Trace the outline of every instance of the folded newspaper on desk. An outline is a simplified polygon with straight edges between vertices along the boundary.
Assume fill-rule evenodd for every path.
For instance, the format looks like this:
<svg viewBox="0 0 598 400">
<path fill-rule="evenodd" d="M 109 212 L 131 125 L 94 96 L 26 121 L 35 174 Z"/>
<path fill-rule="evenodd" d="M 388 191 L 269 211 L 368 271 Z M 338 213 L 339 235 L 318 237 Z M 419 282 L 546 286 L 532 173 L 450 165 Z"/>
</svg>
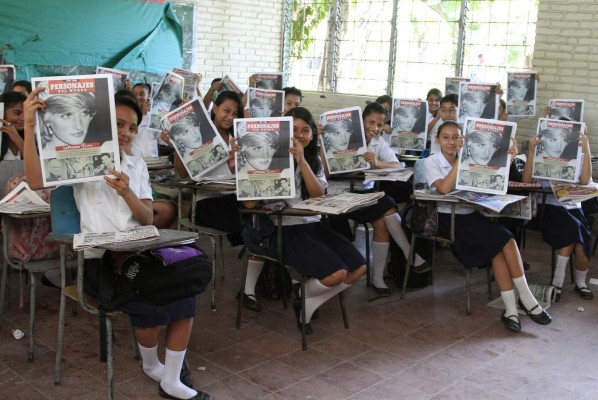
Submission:
<svg viewBox="0 0 598 400">
<path fill-rule="evenodd" d="M 415 198 L 419 200 L 449 201 L 454 200 L 461 200 L 493 211 L 499 213 L 508 205 L 522 200 L 527 198 L 527 196 L 512 195 L 508 194 L 502 195 L 498 195 L 472 192 L 460 190 L 454 191 L 448 194 L 443 195 L 429 189 L 423 190 L 415 190 L 414 193 Z"/>
<path fill-rule="evenodd" d="M 80 250 L 110 243 L 135 241 L 140 240 L 153 238 L 157 239 L 159 236 L 159 232 L 157 228 L 151 225 L 133 228 L 122 232 L 84 233 L 75 234 L 73 242 L 73 250 Z"/>
<path fill-rule="evenodd" d="M 365 193 L 365 194 L 346 192 L 335 192 L 326 195 L 305 200 L 293 206 L 295 208 L 308 210 L 325 213 L 326 214 L 340 214 L 349 212 L 355 209 L 375 204 L 377 200 L 384 196 L 384 192 Z"/>
<path fill-rule="evenodd" d="M 550 181 L 552 190 L 558 201 L 565 203 L 578 203 L 598 196 L 598 185 L 594 183 L 587 185 L 573 184 L 556 181 Z"/>
<path fill-rule="evenodd" d="M 373 169 L 365 171 L 365 181 L 398 181 L 407 182 L 414 172 L 414 168 L 385 168 L 383 169 Z"/>
<path fill-rule="evenodd" d="M 24 180 L 5 197 L 0 202 L 0 213 L 13 214 L 45 213 L 50 212 L 50 205 L 42 199 L 32 190 Z"/>
</svg>

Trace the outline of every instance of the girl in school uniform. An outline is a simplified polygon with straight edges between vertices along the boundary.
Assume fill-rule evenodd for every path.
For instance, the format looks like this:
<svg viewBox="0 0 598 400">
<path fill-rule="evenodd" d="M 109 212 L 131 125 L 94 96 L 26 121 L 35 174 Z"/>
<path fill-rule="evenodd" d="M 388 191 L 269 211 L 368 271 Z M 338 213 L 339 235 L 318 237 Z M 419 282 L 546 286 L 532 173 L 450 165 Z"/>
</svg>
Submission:
<svg viewBox="0 0 598 400">
<path fill-rule="evenodd" d="M 527 313 L 534 322 L 544 325 L 551 323 L 551 317 L 538 303 L 528 287 L 519 250 L 512 235 L 507 229 L 476 212 L 471 206 L 459 204 L 456 210 L 454 246 L 457 258 L 467 269 L 491 263 L 496 282 L 501 292 L 501 296 L 506 308 L 501 317 L 502 321 L 509 330 L 518 332 L 522 329 L 518 318 L 516 297 L 513 289 L 515 285 L 519 294 L 519 304 Z M 455 186 L 459 161 L 458 154 L 463 145 L 463 139 L 458 124 L 452 121 L 447 121 L 440 126 L 436 140 L 439 144 L 441 151 L 427 158 L 424 163 L 425 177 L 431 189 L 447 195 Z M 438 220 L 440 233 L 448 236 L 450 232 L 451 207 L 438 203 Z M 514 147 L 509 151 L 516 152 Z"/>
<path fill-rule="evenodd" d="M 366 269 L 364 259 L 349 241 L 320 222 L 321 216 L 304 217 L 286 216 L 283 219 L 283 237 L 282 256 L 285 264 L 289 265 L 308 278 L 305 285 L 305 295 L 307 334 L 314 333 L 310 323 L 313 313 L 326 301 L 347 288 L 361 277 Z M 289 151 L 293 154 L 295 162 L 296 197 L 286 202 L 291 207 L 305 199 L 323 195 L 327 186 L 324 170 L 318 153 L 317 140 L 317 127 L 310 112 L 302 107 L 295 107 L 284 116 L 293 116 L 293 146 Z M 297 301 L 292 304 L 296 315 L 298 328 L 301 329 L 300 312 L 301 303 Z M 248 209 L 258 206 L 258 201 L 247 201 L 243 203 Z"/>
<path fill-rule="evenodd" d="M 114 178 L 105 177 L 104 181 L 80 183 L 73 185 L 76 204 L 81 216 L 81 232 L 91 232 L 122 231 L 140 225 L 149 225 L 153 222 L 152 199 L 147 168 L 142 158 L 131 156 L 131 144 L 142 116 L 141 110 L 135 101 L 126 97 L 115 97 L 118 138 L 121 155 L 121 171 L 109 170 Z M 209 394 L 195 390 L 191 386 L 189 373 L 182 373 L 182 367 L 195 313 L 195 296 L 183 300 L 160 307 L 153 306 L 140 301 L 131 301 L 122 305 L 122 310 L 128 313 L 133 326 L 143 362 L 142 369 L 147 376 L 159 383 L 159 396 L 171 399 L 212 399 Z M 45 112 L 46 108 L 45 102 L 36 96 L 44 89 L 38 88 L 30 94 L 24 104 L 25 114 L 25 145 L 24 149 L 25 169 L 29 184 L 33 190 L 43 187 L 40 162 L 35 143 L 34 131 L 36 122 L 35 111 Z M 84 254 L 86 271 L 86 290 L 94 291 L 92 274 L 100 268 L 103 251 L 96 249 L 87 249 Z M 158 337 L 161 325 L 167 325 L 166 338 L 165 363 L 160 362 L 157 353 Z M 181 374 L 183 379 L 186 383 L 181 382 Z"/>
<path fill-rule="evenodd" d="M 12 91 L 0 95 L 0 103 L 4 103 L 4 119 L 0 119 L 2 126 L 0 130 L 2 133 L 2 140 L 0 152 L 0 160 L 17 160 L 21 159 L 23 151 L 23 131 L 24 127 L 23 110 L 23 103 L 27 97 L 21 93 Z"/>
<path fill-rule="evenodd" d="M 375 205 L 357 211 L 351 214 L 358 221 L 371 222 L 373 229 L 372 251 L 373 255 L 372 274 L 372 283 L 379 296 L 387 297 L 391 293 L 383 278 L 391 237 L 399 247 L 407 260 L 409 254 L 410 243 L 401 226 L 401 219 L 396 206 L 397 201 L 392 194 L 402 187 L 392 188 L 396 182 L 385 182 L 386 185 L 381 186 L 381 190 L 389 189 L 387 195 L 379 200 Z M 394 153 L 380 136 L 385 120 L 385 109 L 380 103 L 370 103 L 364 109 L 362 116 L 367 146 L 367 150 L 364 154 L 365 161 L 370 163 L 371 168 L 391 168 L 400 167 L 400 164 Z M 413 269 L 418 272 L 425 272 L 431 268 L 420 255 L 416 254 Z M 373 190 L 373 182 L 364 182 L 366 190 Z"/>
<path fill-rule="evenodd" d="M 580 203 L 573 205 L 564 205 L 558 202 L 555 196 L 551 194 L 546 197 L 545 205 L 540 210 L 543 214 L 540 228 L 543 240 L 552 247 L 557 249 L 557 259 L 552 283 L 556 291 L 556 301 L 560 300 L 567 265 L 571 255 L 575 254 L 575 291 L 584 299 L 593 299 L 593 293 L 587 286 L 586 281 L 592 249 L 592 239 L 590 226 L 584 214 Z M 579 161 L 581 166 L 580 183 L 585 185 L 590 183 L 592 171 L 590 148 L 586 130 L 585 134 L 580 135 L 577 140 L 582 149 L 582 156 Z M 536 148 L 544 143 L 541 138 L 535 138 L 529 141 L 529 149 L 522 177 L 523 182 L 529 183 L 533 181 L 532 177 Z M 546 187 L 551 187 L 548 179 L 537 179 Z"/>
</svg>

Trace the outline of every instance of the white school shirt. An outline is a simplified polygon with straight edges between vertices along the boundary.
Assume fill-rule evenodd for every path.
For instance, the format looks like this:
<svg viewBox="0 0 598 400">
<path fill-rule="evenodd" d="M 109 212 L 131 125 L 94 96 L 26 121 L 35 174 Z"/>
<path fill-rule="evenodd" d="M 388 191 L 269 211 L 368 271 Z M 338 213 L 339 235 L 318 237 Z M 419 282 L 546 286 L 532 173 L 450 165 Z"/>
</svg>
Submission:
<svg viewBox="0 0 598 400">
<path fill-rule="evenodd" d="M 428 137 L 430 141 L 430 154 L 433 154 L 441 152 L 440 146 L 438 142 L 436 140 L 437 135 L 439 126 L 444 122 L 440 117 L 437 122 L 430 132 L 428 133 Z"/>
<path fill-rule="evenodd" d="M 133 138 L 131 151 L 133 156 L 142 157 L 142 158 L 149 157 L 155 158 L 159 156 L 158 152 L 157 131 L 149 129 L 149 114 L 145 114 L 142 118 L 141 122 L 138 126 L 138 132 Z"/>
<path fill-rule="evenodd" d="M 8 147 L 7 151 L 2 160 L 5 161 L 9 161 L 20 160 L 22 159 L 21 155 L 19 151 L 17 151 L 17 154 L 14 154 Z"/>
<path fill-rule="evenodd" d="M 399 163 L 401 167 L 404 167 L 404 163 L 400 163 L 396 156 L 395 152 L 390 148 L 388 144 L 381 136 L 382 135 L 377 135 L 371 139 L 367 147 L 367 152 L 373 152 L 377 160 L 385 162 L 394 162 Z M 371 189 L 374 185 L 374 181 L 364 181 L 363 184 L 365 190 Z"/>
<path fill-rule="evenodd" d="M 425 159 L 424 164 L 425 177 L 429 187 L 433 191 L 437 191 L 433 184 L 433 183 L 439 179 L 444 179 L 450 172 L 452 168 L 451 164 L 446 159 L 442 153 L 440 152 L 432 155 Z M 461 204 L 457 204 L 455 208 L 455 214 L 468 214 L 473 212 L 474 210 L 472 206 Z M 437 211 L 440 213 L 451 213 L 452 204 L 444 203 L 437 203 Z"/>
<path fill-rule="evenodd" d="M 233 175 L 228 165 L 228 161 L 227 161 L 203 175 L 201 177 L 215 177 L 219 176 L 225 179 L 229 178 Z M 221 192 L 203 191 L 200 189 L 197 193 L 196 200 L 199 201 L 208 198 L 221 197 L 229 194 L 232 192 Z M 223 146 L 228 154 L 230 150 L 230 146 L 225 142 Z"/>
<path fill-rule="evenodd" d="M 73 185 L 75 199 L 80 215 L 80 224 L 81 232 L 110 232 L 121 231 L 139 226 L 139 222 L 134 218 L 131 210 L 122 197 L 104 181 L 95 181 L 93 182 L 78 183 Z M 121 153 L 121 171 L 129 176 L 129 186 L 135 195 L 140 199 L 153 199 L 147 167 L 142 158 L 128 155 Z M 85 258 L 100 258 L 104 251 L 95 249 L 87 249 L 85 253 Z"/>
</svg>

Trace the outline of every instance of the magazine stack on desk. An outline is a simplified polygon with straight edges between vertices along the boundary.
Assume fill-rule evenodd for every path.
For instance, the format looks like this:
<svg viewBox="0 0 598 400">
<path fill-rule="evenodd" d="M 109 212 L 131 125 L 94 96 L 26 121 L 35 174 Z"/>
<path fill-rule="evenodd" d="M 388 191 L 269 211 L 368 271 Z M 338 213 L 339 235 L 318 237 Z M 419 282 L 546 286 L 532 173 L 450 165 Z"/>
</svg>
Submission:
<svg viewBox="0 0 598 400">
<path fill-rule="evenodd" d="M 515 203 L 527 198 L 527 196 L 512 195 L 508 194 L 504 195 L 497 195 L 473 192 L 461 190 L 457 190 L 445 195 L 443 195 L 429 189 L 423 190 L 415 190 L 414 195 L 417 200 L 423 200 L 446 201 L 452 202 L 457 201 L 464 201 L 493 211 L 499 213 L 509 204 Z"/>
<path fill-rule="evenodd" d="M 578 203 L 598 196 L 598 185 L 593 183 L 588 185 L 572 184 L 556 181 L 551 181 L 551 187 L 555 196 L 556 196 L 558 201 L 564 203 Z"/>
<path fill-rule="evenodd" d="M 325 213 L 326 214 L 340 214 L 350 212 L 354 210 L 375 204 L 377 200 L 384 196 L 384 192 L 376 192 L 363 194 L 348 192 L 335 192 L 318 197 L 305 200 L 293 206 L 295 208 L 308 210 Z"/>
<path fill-rule="evenodd" d="M 96 233 L 92 232 L 75 234 L 73 241 L 73 249 L 77 251 L 110 243 L 116 243 L 134 241 L 153 238 L 157 239 L 160 235 L 156 227 L 152 225 L 142 226 L 120 232 L 110 232 Z"/>
<path fill-rule="evenodd" d="M 27 183 L 23 181 L 4 198 L 0 202 L 0 213 L 11 214 L 50 213 L 50 205 L 38 196 L 34 191 L 30 189 Z"/>
<path fill-rule="evenodd" d="M 414 172 L 413 168 L 385 168 L 383 169 L 373 169 L 365 171 L 365 181 L 396 181 L 407 182 Z"/>
</svg>

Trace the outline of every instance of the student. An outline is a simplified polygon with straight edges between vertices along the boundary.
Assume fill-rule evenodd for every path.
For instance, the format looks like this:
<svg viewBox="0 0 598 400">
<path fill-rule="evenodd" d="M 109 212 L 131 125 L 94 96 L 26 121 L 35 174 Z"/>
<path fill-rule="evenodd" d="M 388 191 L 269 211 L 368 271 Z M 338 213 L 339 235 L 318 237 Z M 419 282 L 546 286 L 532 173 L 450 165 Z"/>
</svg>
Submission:
<svg viewBox="0 0 598 400">
<path fill-rule="evenodd" d="M 2 126 L 0 130 L 2 133 L 2 138 L 0 150 L 0 160 L 17 160 L 21 159 L 23 152 L 23 137 L 24 123 L 23 106 L 26 96 L 18 92 L 12 91 L 0 95 L 0 102 L 4 104 L 4 119 L 0 119 Z"/>
<path fill-rule="evenodd" d="M 440 117 L 439 113 L 440 105 L 440 101 L 442 98 L 442 92 L 436 88 L 431 88 L 427 94 L 426 99 L 428 106 L 428 113 L 426 123 L 428 126 L 428 132 L 439 122 Z"/>
<path fill-rule="evenodd" d="M 458 94 L 448 94 L 441 98 L 440 103 L 440 107 L 437 115 L 440 117 L 436 123 L 433 127 L 429 132 L 428 136 L 431 143 L 430 148 L 431 155 L 440 151 L 440 147 L 438 142 L 436 138 L 439 126 L 444 122 L 451 120 L 452 121 L 457 121 L 458 98 Z"/>
<path fill-rule="evenodd" d="M 132 155 L 145 158 L 155 158 L 159 156 L 158 147 L 158 140 L 157 136 L 153 131 L 149 129 L 149 122 L 150 122 L 148 114 L 150 106 L 150 98 L 151 88 L 149 84 L 145 83 L 137 83 L 132 87 L 132 92 L 135 96 L 138 103 L 142 110 L 143 117 L 138 127 L 138 133 L 133 140 L 132 149 Z"/>
<path fill-rule="evenodd" d="M 457 259 L 467 268 L 477 267 L 490 263 L 506 309 L 501 316 L 501 320 L 509 330 L 516 332 L 521 330 L 517 309 L 517 302 L 513 286 L 517 288 L 519 295 L 519 306 L 524 309 L 534 322 L 544 325 L 551 323 L 551 317 L 538 303 L 528 287 L 518 247 L 512 235 L 507 229 L 483 216 L 468 205 L 459 204 L 456 211 L 455 222 L 455 237 L 454 248 Z M 446 194 L 454 189 L 457 175 L 459 151 L 463 145 L 463 140 L 458 123 L 448 120 L 440 126 L 437 138 L 441 151 L 427 158 L 424 162 L 424 167 L 426 179 L 431 189 Z M 450 236 L 451 206 L 438 203 L 438 222 L 440 234 Z M 516 148 L 512 147 L 510 151 L 516 153 Z"/>
<path fill-rule="evenodd" d="M 300 90 L 293 86 L 294 87 L 286 87 L 282 89 L 285 93 L 284 114 L 288 113 L 291 109 L 300 106 L 303 98 L 301 90 Z"/>
<path fill-rule="evenodd" d="M 79 183 L 73 186 L 76 204 L 81 216 L 81 232 L 121 231 L 140 225 L 152 225 L 153 217 L 148 173 L 144 161 L 139 157 L 129 156 L 131 143 L 142 115 L 137 103 L 125 97 L 115 98 L 118 133 L 122 160 L 122 172 L 111 170 L 115 178 L 104 177 L 104 182 Z M 195 297 L 188 298 L 162 307 L 156 307 L 140 301 L 131 301 L 123 305 L 122 309 L 129 314 L 142 357 L 143 364 L 142 369 L 147 376 L 159 383 L 159 396 L 174 399 L 211 399 L 210 395 L 193 389 L 182 383 L 180 379 L 182 367 L 195 313 Z M 25 103 L 25 168 L 29 184 L 34 190 L 42 187 L 41 169 L 35 142 L 34 131 L 36 122 L 35 111 L 46 109 L 46 104 L 36 96 L 44 89 L 38 88 L 29 95 Z M 89 289 L 93 287 L 93 279 L 89 279 L 101 266 L 102 251 L 97 249 L 85 250 L 86 286 Z M 161 325 L 168 325 L 166 332 L 166 346 L 165 365 L 161 364 L 157 356 L 158 338 Z"/>
<path fill-rule="evenodd" d="M 364 259 L 348 240 L 330 229 L 320 222 L 320 216 L 308 217 L 283 216 L 283 233 L 282 256 L 285 264 L 290 265 L 300 273 L 309 277 L 305 284 L 305 295 L 306 334 L 312 334 L 313 330 L 310 324 L 313 313 L 326 301 L 347 288 L 361 277 L 366 269 Z M 296 197 L 286 201 L 291 207 L 305 199 L 324 195 L 327 184 L 322 163 L 318 155 L 317 136 L 317 127 L 310 112 L 302 107 L 295 107 L 286 116 L 293 116 L 293 145 L 290 151 L 294 155 L 296 175 Z M 298 298 L 293 304 L 298 328 L 301 329 L 301 303 Z M 244 201 L 246 208 L 253 208 L 259 205 L 257 201 Z"/>
<path fill-rule="evenodd" d="M 587 286 L 586 281 L 592 249 L 593 241 L 589 224 L 584 214 L 580 203 L 565 206 L 557 201 L 554 195 L 547 195 L 544 205 L 540 210 L 542 221 L 540 228 L 543 240 L 552 247 L 557 249 L 557 255 L 556 266 L 552 283 L 556 291 L 556 301 L 560 300 L 567 265 L 571 254 L 575 253 L 575 291 L 584 299 L 593 299 L 593 293 Z M 590 148 L 587 131 L 576 139 L 582 148 L 582 156 L 579 161 L 581 170 L 580 183 L 584 185 L 590 184 L 592 172 Z M 523 182 L 529 183 L 533 181 L 532 174 L 537 146 L 542 145 L 546 146 L 546 138 L 535 137 L 529 141 L 527 161 L 523 170 L 522 178 Z M 550 187 L 548 179 L 537 179 L 545 186 Z"/>
<path fill-rule="evenodd" d="M 204 105 L 209 111 L 213 104 L 213 100 L 214 96 L 218 91 L 222 89 L 222 78 L 216 78 L 212 80 L 210 87 L 206 93 L 205 97 L 203 97 L 203 98 Z"/>
</svg>

